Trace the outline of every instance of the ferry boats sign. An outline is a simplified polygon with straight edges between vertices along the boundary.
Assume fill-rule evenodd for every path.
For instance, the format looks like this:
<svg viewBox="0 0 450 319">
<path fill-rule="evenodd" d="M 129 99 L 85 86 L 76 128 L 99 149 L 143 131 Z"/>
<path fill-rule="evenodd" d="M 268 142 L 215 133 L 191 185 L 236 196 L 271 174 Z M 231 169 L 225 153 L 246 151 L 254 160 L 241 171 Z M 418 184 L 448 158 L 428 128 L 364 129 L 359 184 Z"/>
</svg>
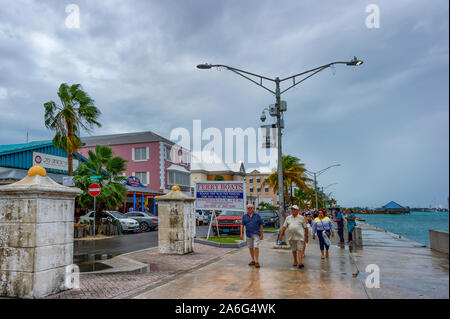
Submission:
<svg viewBox="0 0 450 319">
<path fill-rule="evenodd" d="M 212 182 L 196 182 L 195 187 L 196 209 L 219 210 L 240 210 L 245 211 L 246 196 L 245 187 L 245 183 L 242 181 L 234 181 L 230 182 L 224 181 L 216 181 Z"/>
</svg>

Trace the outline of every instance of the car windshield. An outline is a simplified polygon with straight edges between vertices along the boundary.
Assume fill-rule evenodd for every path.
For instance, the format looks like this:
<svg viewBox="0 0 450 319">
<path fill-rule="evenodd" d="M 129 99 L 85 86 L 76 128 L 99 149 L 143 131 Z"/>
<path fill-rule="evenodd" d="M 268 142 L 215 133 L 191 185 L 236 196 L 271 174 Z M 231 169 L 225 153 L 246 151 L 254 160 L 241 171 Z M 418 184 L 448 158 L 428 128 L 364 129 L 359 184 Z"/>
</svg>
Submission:
<svg viewBox="0 0 450 319">
<path fill-rule="evenodd" d="M 109 214 L 116 218 L 121 219 L 126 218 L 125 216 L 118 212 L 112 211 L 114 212 L 108 212 Z"/>
<path fill-rule="evenodd" d="M 222 216 L 243 216 L 243 212 L 241 211 L 224 211 L 219 215 Z"/>
</svg>

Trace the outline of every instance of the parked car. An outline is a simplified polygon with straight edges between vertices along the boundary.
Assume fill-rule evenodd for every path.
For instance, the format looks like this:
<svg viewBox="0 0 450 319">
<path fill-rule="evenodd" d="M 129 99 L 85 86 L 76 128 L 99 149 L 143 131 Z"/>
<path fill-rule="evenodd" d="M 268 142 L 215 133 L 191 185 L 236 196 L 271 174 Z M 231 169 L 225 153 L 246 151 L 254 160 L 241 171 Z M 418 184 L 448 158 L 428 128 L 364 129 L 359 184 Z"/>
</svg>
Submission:
<svg viewBox="0 0 450 319">
<path fill-rule="evenodd" d="M 123 231 L 135 231 L 139 229 L 139 224 L 136 220 L 128 218 L 124 215 L 116 211 L 103 211 L 102 221 L 105 223 L 107 221 L 116 223 L 114 221 L 118 220 L 120 224 Z M 85 215 L 80 217 L 80 222 L 89 223 L 93 223 L 94 221 L 94 211 L 91 211 Z"/>
<path fill-rule="evenodd" d="M 139 227 L 142 232 L 150 231 L 151 230 L 156 230 L 158 226 L 158 217 L 149 214 L 149 213 L 137 211 L 133 211 L 135 212 L 129 212 L 124 215 L 128 218 L 130 218 L 135 220 L 139 223 Z"/>
<path fill-rule="evenodd" d="M 219 216 L 215 217 L 217 218 L 211 222 L 213 222 L 212 228 L 215 234 L 217 231 L 216 222 L 220 233 L 240 233 L 240 227 L 242 222 L 242 218 L 244 213 L 241 211 L 222 211 Z"/>
<path fill-rule="evenodd" d="M 263 221 L 264 225 L 264 227 L 271 226 L 277 228 L 279 227 L 279 218 L 278 213 L 277 211 L 269 210 L 265 210 L 263 211 L 259 211 L 258 213 L 261 217 Z"/>
</svg>

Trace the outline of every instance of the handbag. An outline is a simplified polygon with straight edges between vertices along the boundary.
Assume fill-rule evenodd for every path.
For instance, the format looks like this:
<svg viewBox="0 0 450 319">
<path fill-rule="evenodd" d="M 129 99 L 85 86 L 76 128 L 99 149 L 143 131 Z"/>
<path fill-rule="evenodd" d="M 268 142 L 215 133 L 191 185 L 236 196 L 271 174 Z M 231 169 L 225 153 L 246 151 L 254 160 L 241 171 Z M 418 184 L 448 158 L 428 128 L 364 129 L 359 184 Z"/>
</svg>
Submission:
<svg viewBox="0 0 450 319">
<path fill-rule="evenodd" d="M 325 246 L 329 246 L 331 245 L 331 241 L 329 237 L 328 232 L 325 228 L 322 221 L 321 222 L 321 223 L 323 227 L 322 238 L 323 236 L 324 242 L 327 245 Z"/>
</svg>

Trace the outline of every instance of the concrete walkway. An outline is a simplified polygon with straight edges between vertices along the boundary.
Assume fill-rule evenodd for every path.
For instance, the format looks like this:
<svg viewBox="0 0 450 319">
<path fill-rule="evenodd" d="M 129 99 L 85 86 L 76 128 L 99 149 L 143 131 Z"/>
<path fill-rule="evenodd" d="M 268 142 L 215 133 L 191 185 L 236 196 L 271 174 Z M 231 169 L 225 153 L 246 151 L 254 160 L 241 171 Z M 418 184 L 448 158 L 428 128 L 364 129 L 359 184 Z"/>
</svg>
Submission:
<svg viewBox="0 0 450 319">
<path fill-rule="evenodd" d="M 304 262 L 305 268 L 301 269 L 292 266 L 293 262 L 291 251 L 284 249 L 274 249 L 275 234 L 266 234 L 262 242 L 260 258 L 261 268 L 258 269 L 247 265 L 250 260 L 248 249 L 243 247 L 236 253 L 226 255 L 220 260 L 185 275 L 161 286 L 135 296 L 135 298 L 191 299 L 204 298 L 219 298 L 223 299 L 236 298 L 250 298 L 254 299 L 267 298 L 368 298 L 362 283 L 354 275 L 357 271 L 347 248 L 340 248 L 336 245 L 331 246 L 329 259 L 321 260 L 317 239 L 308 245 Z"/>
<path fill-rule="evenodd" d="M 359 223 L 363 230 L 362 234 L 365 246 L 358 248 L 339 245 L 334 237 L 329 259 L 321 260 L 317 239 L 308 245 L 303 269 L 294 268 L 290 250 L 274 249 L 275 234 L 266 234 L 262 244 L 260 258 L 261 268 L 257 269 L 247 265 L 250 260 L 248 249 L 244 248 L 233 254 L 227 254 L 217 261 L 202 268 L 183 275 L 176 279 L 156 288 L 138 294 L 133 297 L 143 299 L 162 298 L 166 299 L 241 298 L 262 299 L 266 298 L 285 299 L 310 298 L 368 298 L 372 299 L 405 298 L 449 298 L 449 289 L 448 256 L 431 250 L 427 247 L 399 236 L 365 224 Z M 374 270 L 365 268 L 369 265 L 376 265 L 379 270 L 380 288 L 369 288 L 366 284 L 367 278 Z"/>
</svg>

